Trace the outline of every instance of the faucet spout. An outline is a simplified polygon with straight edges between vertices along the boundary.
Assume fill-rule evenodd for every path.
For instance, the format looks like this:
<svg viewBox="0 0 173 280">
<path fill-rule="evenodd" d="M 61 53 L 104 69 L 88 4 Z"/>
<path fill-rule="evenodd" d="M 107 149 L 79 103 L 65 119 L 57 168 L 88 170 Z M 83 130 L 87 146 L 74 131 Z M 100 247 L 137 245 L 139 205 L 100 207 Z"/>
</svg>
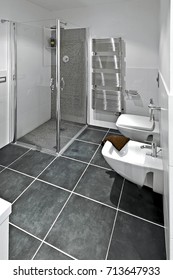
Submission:
<svg viewBox="0 0 173 280">
<path fill-rule="evenodd" d="M 152 150 L 151 156 L 153 157 L 157 157 L 157 146 L 156 142 L 152 142 L 151 146 Z"/>
<path fill-rule="evenodd" d="M 157 146 L 156 142 L 151 142 L 151 144 L 143 145 L 139 147 L 142 149 L 146 149 L 144 148 L 149 149 L 151 149 L 151 153 L 150 154 L 146 154 L 152 156 L 153 157 L 157 157 Z"/>
</svg>

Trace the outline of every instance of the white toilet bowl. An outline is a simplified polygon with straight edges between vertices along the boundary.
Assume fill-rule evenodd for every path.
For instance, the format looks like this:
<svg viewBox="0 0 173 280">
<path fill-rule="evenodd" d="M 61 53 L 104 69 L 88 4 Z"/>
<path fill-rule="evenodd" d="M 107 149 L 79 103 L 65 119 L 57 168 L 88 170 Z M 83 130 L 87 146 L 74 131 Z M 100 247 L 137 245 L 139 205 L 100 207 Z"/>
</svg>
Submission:
<svg viewBox="0 0 173 280">
<path fill-rule="evenodd" d="M 151 139 L 157 143 L 157 145 L 160 145 L 159 121 L 150 121 L 150 118 L 145 116 L 141 116 L 128 114 L 121 114 L 118 119 L 116 123 L 117 129 L 125 136 L 133 140 L 140 141 L 148 141 Z"/>
<path fill-rule="evenodd" d="M 163 168 L 162 155 L 160 149 L 161 148 L 157 148 L 158 155 L 155 157 L 151 156 L 151 149 L 147 148 L 143 148 L 143 143 L 130 140 L 123 148 L 119 151 L 113 146 L 111 142 L 108 141 L 107 140 L 102 149 L 102 154 L 107 162 L 111 167 L 114 170 L 119 174 L 128 180 L 140 186 L 144 185 L 152 188 L 155 192 L 163 194 Z"/>
</svg>

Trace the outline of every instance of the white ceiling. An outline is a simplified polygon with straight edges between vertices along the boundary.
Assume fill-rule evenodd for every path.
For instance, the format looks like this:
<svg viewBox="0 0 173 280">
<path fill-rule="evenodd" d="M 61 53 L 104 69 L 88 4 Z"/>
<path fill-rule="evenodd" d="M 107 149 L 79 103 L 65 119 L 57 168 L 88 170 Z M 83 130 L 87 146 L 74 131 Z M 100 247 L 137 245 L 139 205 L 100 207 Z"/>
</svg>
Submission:
<svg viewBox="0 0 173 280">
<path fill-rule="evenodd" d="M 45 8 L 51 11 L 57 10 L 61 10 L 74 8 L 87 7 L 94 5 L 105 4 L 110 4 L 110 2 L 115 2 L 115 0 L 27 0 L 27 1 L 37 5 L 41 7 Z"/>
</svg>

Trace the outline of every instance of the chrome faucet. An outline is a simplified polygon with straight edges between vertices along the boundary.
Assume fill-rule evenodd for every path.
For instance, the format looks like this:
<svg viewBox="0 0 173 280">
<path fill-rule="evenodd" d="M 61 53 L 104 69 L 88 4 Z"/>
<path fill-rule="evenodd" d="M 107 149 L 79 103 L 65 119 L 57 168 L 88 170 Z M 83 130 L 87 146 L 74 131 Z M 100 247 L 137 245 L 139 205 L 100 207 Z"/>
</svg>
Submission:
<svg viewBox="0 0 173 280">
<path fill-rule="evenodd" d="M 146 154 L 152 156 L 153 157 L 157 157 L 157 143 L 153 141 L 154 142 L 150 142 L 152 143 L 145 145 L 143 145 L 139 148 L 144 149 L 145 148 L 153 150 L 151 152 L 151 154 Z"/>
<path fill-rule="evenodd" d="M 153 99 L 151 97 L 150 102 L 148 106 L 149 109 L 151 110 L 150 115 L 150 121 L 154 120 L 154 110 L 161 110 L 161 107 L 154 105 Z"/>
</svg>

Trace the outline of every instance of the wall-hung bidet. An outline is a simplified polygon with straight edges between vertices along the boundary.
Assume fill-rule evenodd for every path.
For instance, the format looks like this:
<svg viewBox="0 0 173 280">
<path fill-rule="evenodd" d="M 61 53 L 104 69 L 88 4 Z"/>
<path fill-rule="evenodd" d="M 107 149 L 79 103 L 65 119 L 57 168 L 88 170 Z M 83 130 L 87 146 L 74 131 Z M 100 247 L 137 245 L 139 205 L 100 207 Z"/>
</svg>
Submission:
<svg viewBox="0 0 173 280">
<path fill-rule="evenodd" d="M 147 141 L 151 139 L 155 141 L 159 146 L 161 144 L 160 143 L 159 122 L 155 120 L 154 115 L 154 111 L 156 110 L 160 110 L 161 108 L 154 105 L 153 101 L 154 100 L 150 99 L 150 103 L 148 106 L 150 110 L 150 117 L 137 115 L 125 114 L 120 115 L 116 123 L 116 125 L 119 131 L 125 136 L 131 139 L 138 141 Z"/>
<path fill-rule="evenodd" d="M 102 154 L 107 162 L 111 167 L 113 169 L 119 174 L 128 180 L 140 186 L 144 185 L 153 188 L 153 191 L 163 194 L 163 166 L 161 153 L 161 149 L 154 144 L 150 145 L 147 145 L 143 143 L 130 140 L 123 148 L 119 151 L 113 146 L 111 142 L 107 141 L 102 149 Z"/>
</svg>

